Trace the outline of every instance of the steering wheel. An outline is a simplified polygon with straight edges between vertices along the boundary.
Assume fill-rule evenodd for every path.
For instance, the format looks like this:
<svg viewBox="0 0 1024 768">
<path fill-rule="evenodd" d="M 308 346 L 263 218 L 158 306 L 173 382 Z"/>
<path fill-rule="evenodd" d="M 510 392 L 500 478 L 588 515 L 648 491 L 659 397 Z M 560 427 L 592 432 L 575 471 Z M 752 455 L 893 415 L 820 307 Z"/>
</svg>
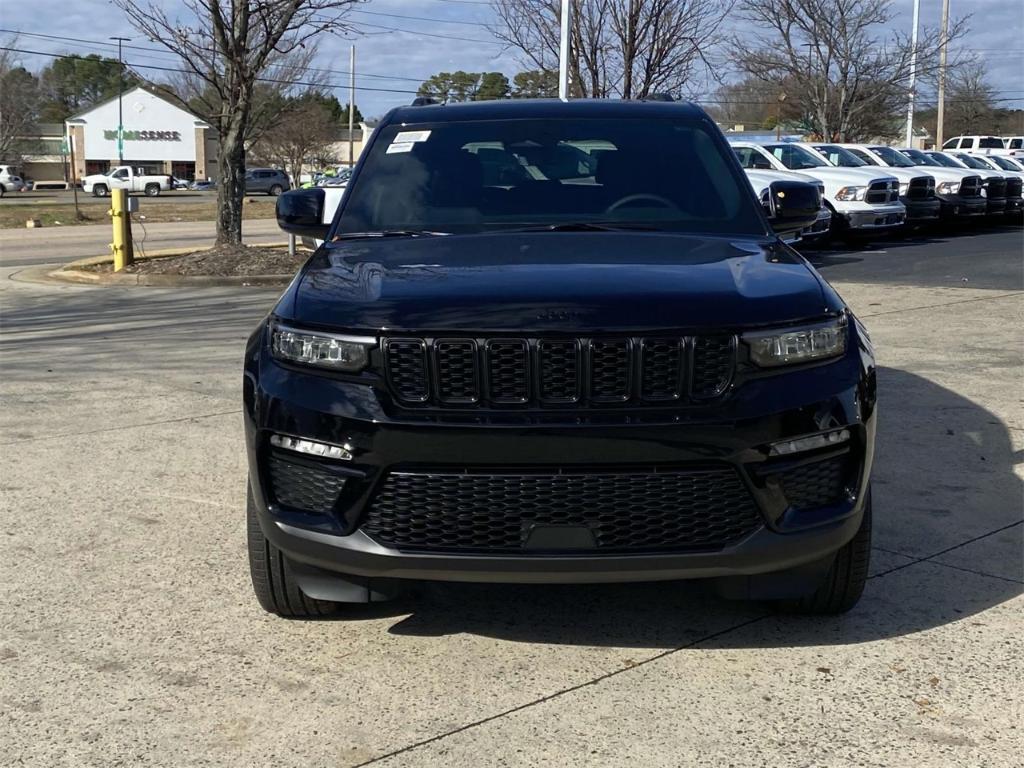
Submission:
<svg viewBox="0 0 1024 768">
<path fill-rule="evenodd" d="M 645 200 L 653 201 L 661 207 L 667 208 L 677 212 L 681 212 L 678 206 L 670 200 L 662 196 L 650 193 L 636 193 L 621 198 L 612 203 L 606 208 L 605 213 L 610 213 L 634 202 Z"/>
</svg>

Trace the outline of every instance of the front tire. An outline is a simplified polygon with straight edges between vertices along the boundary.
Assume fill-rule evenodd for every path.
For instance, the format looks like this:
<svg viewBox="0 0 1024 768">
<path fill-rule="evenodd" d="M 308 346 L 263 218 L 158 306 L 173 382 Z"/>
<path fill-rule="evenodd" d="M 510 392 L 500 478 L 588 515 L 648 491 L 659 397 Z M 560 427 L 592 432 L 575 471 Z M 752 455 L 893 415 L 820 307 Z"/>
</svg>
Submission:
<svg viewBox="0 0 1024 768">
<path fill-rule="evenodd" d="M 93 196 L 101 198 L 107 197 L 109 193 L 107 186 L 102 184 L 98 184 L 93 186 Z"/>
<path fill-rule="evenodd" d="M 287 557 L 265 537 L 260 526 L 252 490 L 247 488 L 247 534 L 250 571 L 253 588 L 258 602 L 265 611 L 286 618 L 318 618 L 333 615 L 340 609 L 341 604 L 309 598 L 298 587 Z"/>
<path fill-rule="evenodd" d="M 283 191 L 283 187 L 280 185 L 274 185 L 269 189 L 269 194 L 272 196 L 277 197 L 281 195 Z"/>
<path fill-rule="evenodd" d="M 785 612 L 809 615 L 837 615 L 847 612 L 855 606 L 861 597 L 868 577 L 872 532 L 872 506 L 871 493 L 869 488 L 860 527 L 852 540 L 842 547 L 836 554 L 832 565 L 822 582 L 813 593 L 802 598 L 780 602 L 779 607 Z"/>
</svg>

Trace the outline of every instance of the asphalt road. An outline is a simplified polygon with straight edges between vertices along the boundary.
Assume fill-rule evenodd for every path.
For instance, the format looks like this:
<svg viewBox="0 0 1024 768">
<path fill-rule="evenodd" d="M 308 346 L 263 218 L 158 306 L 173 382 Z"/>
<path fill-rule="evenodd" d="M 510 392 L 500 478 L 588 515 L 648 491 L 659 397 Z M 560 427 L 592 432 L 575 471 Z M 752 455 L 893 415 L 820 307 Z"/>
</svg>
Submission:
<svg viewBox="0 0 1024 768">
<path fill-rule="evenodd" d="M 46 228 L 4 230 L 0 240 L 0 268 L 64 263 L 81 258 L 108 254 L 112 235 L 111 226 L 104 224 Z M 148 224 L 133 221 L 133 234 L 136 247 L 148 251 L 172 248 L 202 247 L 212 245 L 215 237 L 215 225 L 213 221 L 201 222 L 156 223 Z M 278 228 L 275 218 L 243 220 L 243 240 L 250 244 L 287 243 L 287 236 Z"/>
<path fill-rule="evenodd" d="M 26 270 L 0 269 L 0 522 L 5 557 L 0 558 L 0 764 L 33 766 L 546 766 L 986 766 L 1019 766 L 1023 750 L 1024 586 L 1022 529 L 1024 319 L 1021 232 L 1005 230 L 973 237 L 812 255 L 869 327 L 879 358 L 880 421 L 874 478 L 876 526 L 871 579 L 859 607 L 840 619 L 775 616 L 757 604 L 721 602 L 692 584 L 553 587 L 426 585 L 398 603 L 352 607 L 340 621 L 288 622 L 262 614 L 251 595 L 244 546 L 244 462 L 240 410 L 240 358 L 244 339 L 275 297 L 264 290 L 103 288 L 21 282 Z"/>
</svg>

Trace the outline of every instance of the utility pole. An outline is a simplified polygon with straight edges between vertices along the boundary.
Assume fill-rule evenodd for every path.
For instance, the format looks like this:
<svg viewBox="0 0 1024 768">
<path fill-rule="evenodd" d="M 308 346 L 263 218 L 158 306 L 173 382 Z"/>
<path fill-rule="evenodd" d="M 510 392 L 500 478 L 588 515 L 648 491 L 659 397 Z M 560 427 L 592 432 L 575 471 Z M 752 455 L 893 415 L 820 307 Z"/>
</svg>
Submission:
<svg viewBox="0 0 1024 768">
<path fill-rule="evenodd" d="M 350 49 L 350 67 L 349 98 L 348 121 L 349 168 L 351 169 L 354 165 L 354 139 L 353 135 L 354 129 L 355 89 L 355 81 L 356 51 L 354 43 Z"/>
<path fill-rule="evenodd" d="M 949 0 L 943 0 L 942 19 L 942 36 L 940 42 L 940 55 L 937 108 L 936 148 L 941 150 L 944 139 L 944 124 L 945 92 L 947 65 L 947 54 L 949 19 Z"/>
<path fill-rule="evenodd" d="M 914 0 L 911 43 L 912 47 L 909 80 L 909 92 L 905 147 L 913 147 L 913 125 L 915 106 L 915 88 L 918 30 L 920 6 L 920 0 Z"/>
<path fill-rule="evenodd" d="M 559 98 L 565 102 L 569 97 L 569 67 L 571 12 L 572 0 L 561 0 L 561 17 L 559 67 Z"/>
<path fill-rule="evenodd" d="M 124 165 L 123 138 L 123 99 L 124 77 L 124 66 L 122 54 L 122 43 L 130 41 L 130 38 L 113 36 L 108 39 L 117 40 L 118 48 L 119 76 L 118 111 L 118 121 L 117 140 L 119 164 Z"/>
</svg>

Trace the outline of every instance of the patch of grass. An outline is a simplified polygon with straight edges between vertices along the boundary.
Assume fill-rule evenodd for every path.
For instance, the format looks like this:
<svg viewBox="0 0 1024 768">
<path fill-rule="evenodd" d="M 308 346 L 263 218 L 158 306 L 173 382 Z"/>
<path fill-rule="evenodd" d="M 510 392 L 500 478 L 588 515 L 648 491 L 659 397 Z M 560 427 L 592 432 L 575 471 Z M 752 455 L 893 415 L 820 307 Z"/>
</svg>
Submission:
<svg viewBox="0 0 1024 768">
<path fill-rule="evenodd" d="M 93 204 L 80 205 L 82 219 L 76 220 L 74 204 L 42 203 L 38 205 L 22 205 L 0 206 L 0 229 L 25 228 L 27 219 L 39 219 L 43 227 L 70 226 L 78 224 L 100 224 L 109 223 L 110 219 L 106 214 L 108 206 Z M 165 202 L 146 204 L 146 198 L 142 198 L 141 211 L 132 216 L 137 219 L 142 214 L 144 223 L 212 221 L 216 216 L 216 202 Z M 260 219 L 273 218 L 275 209 L 273 198 L 243 204 L 243 219 Z"/>
</svg>

